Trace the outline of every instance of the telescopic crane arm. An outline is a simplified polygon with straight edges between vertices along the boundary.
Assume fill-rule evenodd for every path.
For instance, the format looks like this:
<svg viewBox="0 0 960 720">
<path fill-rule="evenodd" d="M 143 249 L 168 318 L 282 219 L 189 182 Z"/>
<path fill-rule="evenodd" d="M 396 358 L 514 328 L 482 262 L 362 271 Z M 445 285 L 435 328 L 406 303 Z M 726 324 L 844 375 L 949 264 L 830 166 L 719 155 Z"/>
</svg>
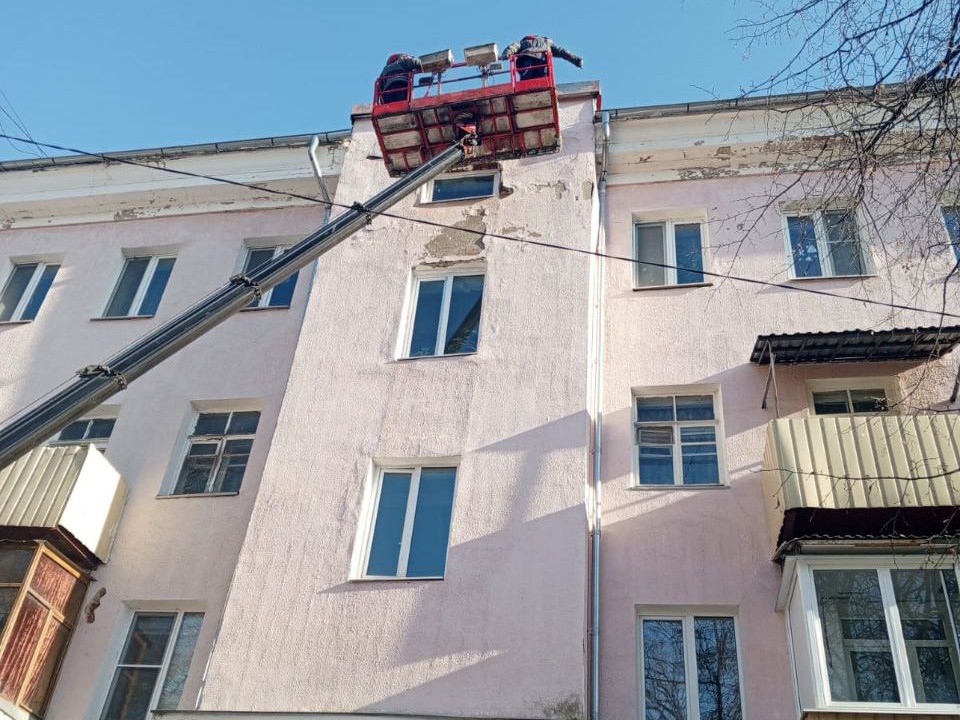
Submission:
<svg viewBox="0 0 960 720">
<path fill-rule="evenodd" d="M 374 214 L 385 210 L 472 154 L 477 142 L 475 134 L 469 131 L 459 141 L 398 180 L 362 205 L 356 204 L 275 258 L 244 275 L 238 275 L 203 300 L 104 362 L 84 368 L 63 388 L 0 428 L 0 468 L 5 467 L 119 391 L 152 368 L 245 307 L 262 293 L 283 281 L 340 243 L 365 225 Z"/>
</svg>

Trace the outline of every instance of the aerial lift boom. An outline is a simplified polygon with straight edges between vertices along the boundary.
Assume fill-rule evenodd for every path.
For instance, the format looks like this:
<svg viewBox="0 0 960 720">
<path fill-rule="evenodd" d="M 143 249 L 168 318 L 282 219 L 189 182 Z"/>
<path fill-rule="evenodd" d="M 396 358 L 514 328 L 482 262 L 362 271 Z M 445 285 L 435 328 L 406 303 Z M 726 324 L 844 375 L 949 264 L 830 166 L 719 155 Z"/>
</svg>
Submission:
<svg viewBox="0 0 960 720">
<path fill-rule="evenodd" d="M 80 370 L 67 386 L 0 427 L 0 469 L 6 466 L 118 392 L 152 368 L 250 304 L 263 293 L 286 279 L 346 239 L 369 222 L 373 214 L 384 211 L 466 158 L 471 157 L 477 144 L 477 136 L 466 128 L 463 137 L 426 162 L 394 182 L 364 204 L 357 203 L 275 258 L 244 275 L 238 275 L 196 304 L 107 360 Z"/>
</svg>

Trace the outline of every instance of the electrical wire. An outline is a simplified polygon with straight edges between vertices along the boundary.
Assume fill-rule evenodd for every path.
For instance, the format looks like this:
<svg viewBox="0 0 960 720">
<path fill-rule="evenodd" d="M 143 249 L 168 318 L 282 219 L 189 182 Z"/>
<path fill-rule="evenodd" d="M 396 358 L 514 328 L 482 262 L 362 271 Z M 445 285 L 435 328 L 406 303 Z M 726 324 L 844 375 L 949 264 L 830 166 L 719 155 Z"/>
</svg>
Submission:
<svg viewBox="0 0 960 720">
<path fill-rule="evenodd" d="M 413 223 L 475 235 L 481 237 L 499 239 L 543 248 L 561 250 L 586 256 L 597 257 L 639 265 L 696 273 L 708 277 L 754 285 L 782 289 L 825 297 L 856 302 L 863 304 L 936 316 L 942 318 L 960 318 L 960 314 L 873 299 L 856 297 L 808 287 L 770 281 L 657 262 L 550 243 L 545 241 L 519 237 L 460 227 L 421 218 L 416 218 L 385 211 L 368 211 L 372 214 Z M 324 200 L 290 191 L 280 190 L 215 176 L 162 166 L 107 154 L 83 150 L 0 133 L 0 138 L 36 145 L 39 149 L 46 148 L 123 164 L 194 178 L 207 180 L 275 195 L 282 196 L 350 210 L 352 205 L 334 202 L 328 203 Z"/>
</svg>

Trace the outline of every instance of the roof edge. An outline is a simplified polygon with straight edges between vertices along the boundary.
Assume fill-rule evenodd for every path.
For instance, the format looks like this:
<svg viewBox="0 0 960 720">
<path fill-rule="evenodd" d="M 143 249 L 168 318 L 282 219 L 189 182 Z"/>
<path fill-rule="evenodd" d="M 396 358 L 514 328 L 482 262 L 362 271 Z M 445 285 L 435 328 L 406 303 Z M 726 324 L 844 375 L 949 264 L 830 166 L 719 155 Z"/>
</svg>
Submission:
<svg viewBox="0 0 960 720">
<path fill-rule="evenodd" d="M 308 147 L 314 136 L 318 136 L 322 145 L 336 144 L 350 137 L 351 129 L 314 133 L 249 139 L 223 142 L 205 143 L 102 153 L 112 159 L 154 161 L 161 159 L 171 159 L 251 150 Z M 98 155 L 93 156 L 87 155 L 72 155 L 0 161 L 0 171 L 33 170 L 73 165 L 94 164 L 106 162 Z"/>
</svg>

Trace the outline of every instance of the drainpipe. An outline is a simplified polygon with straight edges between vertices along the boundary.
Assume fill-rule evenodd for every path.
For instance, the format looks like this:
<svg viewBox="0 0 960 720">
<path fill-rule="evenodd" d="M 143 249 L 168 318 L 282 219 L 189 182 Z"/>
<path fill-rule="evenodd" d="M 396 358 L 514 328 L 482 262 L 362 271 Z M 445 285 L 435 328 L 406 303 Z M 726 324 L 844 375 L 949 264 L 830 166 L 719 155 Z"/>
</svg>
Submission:
<svg viewBox="0 0 960 720">
<path fill-rule="evenodd" d="M 592 344 L 592 352 L 594 356 L 593 401 L 594 430 L 593 449 L 593 489 L 591 586 L 590 669 L 591 700 L 590 715 L 591 720 L 600 720 L 600 583 L 602 442 L 604 333 L 604 284 L 606 243 L 605 232 L 606 198 L 606 183 L 609 134 L 609 112 L 604 111 L 602 115 L 601 158 L 600 173 L 598 183 L 598 229 L 595 250 L 598 254 L 595 272 L 594 322 Z"/>
<path fill-rule="evenodd" d="M 309 146 L 309 158 L 323 198 L 323 200 L 326 204 L 323 220 L 324 225 L 329 221 L 332 208 L 332 200 L 325 185 L 322 172 L 317 154 L 320 143 L 320 135 L 314 135 Z"/>
</svg>

